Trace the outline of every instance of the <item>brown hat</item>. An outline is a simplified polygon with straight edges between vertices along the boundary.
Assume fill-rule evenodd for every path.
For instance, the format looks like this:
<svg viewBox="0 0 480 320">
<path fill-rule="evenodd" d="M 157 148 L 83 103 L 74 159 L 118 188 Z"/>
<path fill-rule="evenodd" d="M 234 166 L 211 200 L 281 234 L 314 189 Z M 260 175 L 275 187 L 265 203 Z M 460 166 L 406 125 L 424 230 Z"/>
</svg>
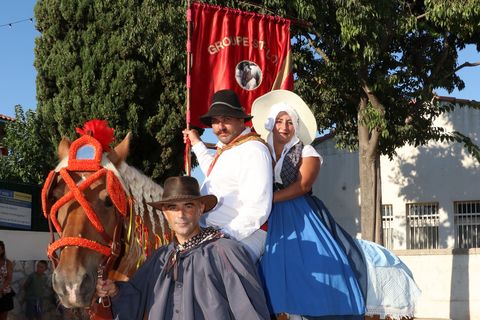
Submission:
<svg viewBox="0 0 480 320">
<path fill-rule="evenodd" d="M 158 209 L 162 209 L 162 206 L 167 203 L 192 200 L 200 200 L 205 206 L 204 213 L 214 208 L 218 201 L 216 195 L 209 195 L 201 196 L 198 182 L 195 178 L 188 176 L 177 176 L 175 177 L 170 177 L 165 180 L 163 193 L 161 201 L 146 203 Z"/>
<path fill-rule="evenodd" d="M 201 122 L 208 126 L 211 126 L 212 117 L 218 116 L 222 116 L 242 119 L 246 122 L 252 119 L 252 116 L 246 114 L 244 110 L 239 101 L 237 94 L 232 90 L 227 89 L 223 90 L 220 90 L 214 93 L 211 104 L 209 108 L 208 112 L 200 117 Z"/>
</svg>

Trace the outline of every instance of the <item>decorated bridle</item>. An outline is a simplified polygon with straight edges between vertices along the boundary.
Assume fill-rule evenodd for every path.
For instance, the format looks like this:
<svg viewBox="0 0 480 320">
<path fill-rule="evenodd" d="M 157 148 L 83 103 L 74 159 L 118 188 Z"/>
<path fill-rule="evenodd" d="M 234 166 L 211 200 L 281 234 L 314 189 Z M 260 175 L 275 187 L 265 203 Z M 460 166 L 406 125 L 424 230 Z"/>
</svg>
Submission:
<svg viewBox="0 0 480 320">
<path fill-rule="evenodd" d="M 109 150 L 109 144 L 113 139 L 113 129 L 106 127 L 106 122 L 100 124 L 101 130 L 95 130 L 97 123 L 92 121 L 103 122 L 99 120 L 93 120 L 86 123 L 83 129 L 76 130 L 84 135 L 73 142 L 69 150 L 68 162 L 61 164 L 49 173 L 42 190 L 42 201 L 43 213 L 49 222 L 51 237 L 51 242 L 48 247 L 47 254 L 55 268 L 58 264 L 59 258 L 56 251 L 68 246 L 76 246 L 92 250 L 106 256 L 103 262 L 99 267 L 99 273 L 102 272 L 104 277 L 120 254 L 123 222 L 127 214 L 132 208 L 131 197 L 121 180 L 118 172 L 106 156 L 103 150 Z M 104 243 L 84 238 L 80 235 L 75 237 L 62 237 L 63 230 L 57 219 L 58 210 L 72 200 L 77 201 L 83 209 L 88 219 L 97 232 L 102 236 Z M 107 191 L 119 217 L 112 236 L 107 234 L 103 225 L 84 195 L 84 191 L 93 183 L 103 177 L 106 179 Z M 53 183 L 59 179 L 58 175 L 62 178 L 70 190 L 53 203 L 49 201 Z M 77 182 L 71 177 L 73 172 L 94 172 L 85 179 Z M 105 140 L 105 134 L 97 138 L 95 131 L 105 131 L 105 127 L 110 130 L 109 135 Z M 60 237 L 55 241 L 54 228 Z"/>
</svg>

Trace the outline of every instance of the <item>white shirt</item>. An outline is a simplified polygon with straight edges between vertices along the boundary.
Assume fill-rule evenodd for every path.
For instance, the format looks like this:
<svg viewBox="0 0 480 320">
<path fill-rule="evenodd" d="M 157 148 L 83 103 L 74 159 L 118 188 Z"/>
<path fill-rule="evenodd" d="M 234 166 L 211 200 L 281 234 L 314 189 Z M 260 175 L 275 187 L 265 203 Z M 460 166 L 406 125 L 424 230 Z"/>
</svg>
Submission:
<svg viewBox="0 0 480 320">
<path fill-rule="evenodd" d="M 264 251 L 266 232 L 258 228 L 266 222 L 271 209 L 272 199 L 272 181 L 273 177 L 272 160 L 267 146 L 259 141 L 248 141 L 225 151 L 219 156 L 208 177 L 207 172 L 214 158 L 203 143 L 197 143 L 192 148 L 206 177 L 201 188 L 201 194 L 213 194 L 217 196 L 219 202 L 214 209 L 204 214 L 201 221 L 203 225 L 220 227 L 222 231 L 245 245 L 256 261 Z M 247 128 L 241 134 L 248 134 L 251 130 Z M 223 143 L 219 142 L 216 147 L 222 147 Z"/>
</svg>

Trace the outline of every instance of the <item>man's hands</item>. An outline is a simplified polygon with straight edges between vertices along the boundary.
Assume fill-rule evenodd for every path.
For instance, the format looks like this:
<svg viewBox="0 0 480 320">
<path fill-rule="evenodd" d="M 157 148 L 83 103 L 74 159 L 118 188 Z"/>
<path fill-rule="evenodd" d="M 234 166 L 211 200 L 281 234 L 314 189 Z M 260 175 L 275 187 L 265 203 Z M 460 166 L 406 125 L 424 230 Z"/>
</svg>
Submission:
<svg viewBox="0 0 480 320">
<path fill-rule="evenodd" d="M 195 129 L 185 129 L 184 131 L 183 129 L 184 143 L 187 143 L 187 139 L 189 139 L 191 143 L 192 146 L 200 142 L 201 142 L 201 140 L 198 133 Z"/>
<path fill-rule="evenodd" d="M 113 297 L 117 295 L 119 290 L 116 284 L 112 280 L 108 279 L 107 280 L 97 279 L 96 292 L 96 294 L 100 297 L 107 297 L 105 296 Z"/>
</svg>

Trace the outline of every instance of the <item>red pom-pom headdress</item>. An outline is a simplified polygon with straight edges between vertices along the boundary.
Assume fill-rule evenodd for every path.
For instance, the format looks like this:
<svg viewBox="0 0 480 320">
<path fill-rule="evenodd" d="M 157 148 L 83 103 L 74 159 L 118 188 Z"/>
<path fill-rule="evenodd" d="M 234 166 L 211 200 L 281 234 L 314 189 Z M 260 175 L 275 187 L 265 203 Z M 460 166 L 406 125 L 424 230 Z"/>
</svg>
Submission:
<svg viewBox="0 0 480 320">
<path fill-rule="evenodd" d="M 115 140 L 114 135 L 114 129 L 109 127 L 106 120 L 93 119 L 93 120 L 88 121 L 84 124 L 83 128 L 76 128 L 76 132 L 82 135 L 89 135 L 96 139 L 102 146 L 103 150 L 107 151 L 111 151 L 110 144 Z"/>
</svg>

